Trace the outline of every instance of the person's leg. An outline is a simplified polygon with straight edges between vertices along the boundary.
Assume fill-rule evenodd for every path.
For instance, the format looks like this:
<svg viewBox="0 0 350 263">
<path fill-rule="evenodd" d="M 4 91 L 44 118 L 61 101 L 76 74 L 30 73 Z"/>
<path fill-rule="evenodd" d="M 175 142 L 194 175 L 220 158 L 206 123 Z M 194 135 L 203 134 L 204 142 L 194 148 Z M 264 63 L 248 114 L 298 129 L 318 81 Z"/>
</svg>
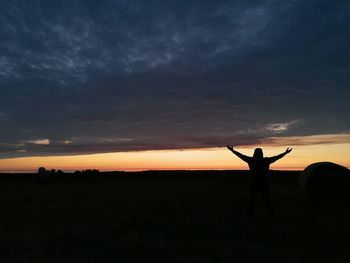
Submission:
<svg viewBox="0 0 350 263">
<path fill-rule="evenodd" d="M 265 205 L 268 212 L 270 216 L 274 216 L 274 211 L 271 200 L 269 188 L 268 184 L 263 184 L 260 191 L 263 200 L 264 200 Z"/>
<path fill-rule="evenodd" d="M 250 186 L 250 195 L 249 199 L 248 210 L 247 212 L 248 216 L 251 216 L 253 213 L 256 197 L 258 190 L 257 192 L 257 188 L 256 185 L 252 182 Z"/>
</svg>

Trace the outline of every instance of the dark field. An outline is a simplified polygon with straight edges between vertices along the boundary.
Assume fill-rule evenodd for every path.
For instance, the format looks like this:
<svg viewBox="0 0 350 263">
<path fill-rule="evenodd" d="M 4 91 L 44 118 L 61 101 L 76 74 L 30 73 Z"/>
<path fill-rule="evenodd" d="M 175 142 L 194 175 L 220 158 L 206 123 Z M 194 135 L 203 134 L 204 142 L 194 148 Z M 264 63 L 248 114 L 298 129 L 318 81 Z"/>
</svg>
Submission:
<svg viewBox="0 0 350 263">
<path fill-rule="evenodd" d="M 273 172 L 270 177 L 272 197 L 276 212 L 275 218 L 269 218 L 262 201 L 259 196 L 255 208 L 255 216 L 250 218 L 246 216 L 249 177 L 246 171 L 212 171 L 198 172 L 180 171 L 178 172 L 158 172 L 102 174 L 96 176 L 68 175 L 52 177 L 50 184 L 38 184 L 35 175 L 0 175 L 0 204 L 1 208 L 0 231 L 0 262 L 198 262 L 350 262 L 350 214 L 349 207 L 338 207 L 325 210 L 311 208 L 297 188 L 299 172 Z"/>
</svg>

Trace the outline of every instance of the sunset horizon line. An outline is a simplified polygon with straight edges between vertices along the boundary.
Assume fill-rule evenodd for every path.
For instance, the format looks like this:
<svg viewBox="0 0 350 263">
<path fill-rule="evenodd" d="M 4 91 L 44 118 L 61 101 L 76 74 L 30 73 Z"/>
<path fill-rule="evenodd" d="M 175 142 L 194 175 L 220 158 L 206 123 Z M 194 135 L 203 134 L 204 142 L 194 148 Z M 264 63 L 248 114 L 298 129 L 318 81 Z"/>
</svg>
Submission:
<svg viewBox="0 0 350 263">
<path fill-rule="evenodd" d="M 27 172 L 32 173 L 37 171 L 39 167 L 44 167 L 50 170 L 53 169 L 71 172 L 78 170 L 96 169 L 102 171 L 122 171 L 181 170 L 248 170 L 246 164 L 234 158 L 230 152 L 224 147 L 213 147 L 211 148 L 203 148 L 155 150 L 101 153 L 72 155 L 50 156 L 33 156 L 9 158 L 0 159 L 0 173 L 20 173 Z M 289 140 L 294 143 L 290 145 L 294 150 L 289 157 L 278 162 L 272 165 L 271 169 L 276 170 L 302 170 L 312 163 L 325 161 L 338 163 L 350 169 L 350 164 L 348 159 L 350 146 L 347 135 L 338 143 L 334 142 L 324 144 L 316 139 L 312 142 L 316 144 L 304 145 L 296 143 L 296 140 Z M 285 150 L 286 145 L 279 145 L 276 139 L 270 145 L 266 144 L 257 144 L 246 146 L 235 147 L 247 155 L 252 155 L 254 148 L 261 147 L 264 149 L 265 156 L 273 156 Z"/>
</svg>

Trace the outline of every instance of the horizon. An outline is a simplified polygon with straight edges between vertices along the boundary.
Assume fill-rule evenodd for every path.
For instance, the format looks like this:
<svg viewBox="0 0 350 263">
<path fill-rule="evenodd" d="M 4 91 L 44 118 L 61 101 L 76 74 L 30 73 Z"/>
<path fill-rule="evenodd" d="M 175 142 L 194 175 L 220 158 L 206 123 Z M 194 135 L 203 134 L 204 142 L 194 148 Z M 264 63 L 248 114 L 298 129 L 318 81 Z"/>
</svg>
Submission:
<svg viewBox="0 0 350 263">
<path fill-rule="evenodd" d="M 101 153 L 85 155 L 67 156 L 25 157 L 6 159 L 0 160 L 0 172 L 4 173 L 7 172 L 37 172 L 38 167 L 44 167 L 49 170 L 52 169 L 61 170 L 65 172 L 73 172 L 77 170 L 96 169 L 100 171 L 137 171 L 160 170 L 248 170 L 248 166 L 236 157 L 224 147 L 217 148 L 195 149 L 161 150 L 130 152 L 108 153 Z M 335 143 L 307 145 L 296 145 L 288 156 L 270 166 L 272 170 L 302 170 L 312 163 L 324 161 L 334 162 L 344 166 L 350 169 L 350 163 L 347 157 L 350 153 L 350 143 L 345 142 L 341 143 Z M 263 147 L 265 157 L 276 155 L 284 151 L 286 147 L 280 146 L 256 145 L 253 147 L 237 147 L 236 149 L 251 157 L 255 147 Z M 20 169 L 8 168 L 12 165 L 23 168 Z M 327 147 L 327 151 L 323 150 Z"/>
<path fill-rule="evenodd" d="M 220 148 L 230 143 L 250 156 L 255 147 L 267 148 L 266 155 L 275 155 L 290 147 L 295 148 L 291 154 L 271 166 L 272 169 L 302 169 L 313 162 L 332 161 L 350 168 L 350 74 L 350 33 L 350 10 L 348 1 L 313 3 L 300 0 L 292 1 L 255 2 L 222 0 L 197 2 L 193 0 L 163 1 L 159 0 L 145 1 L 86 0 L 49 2 L 37 1 L 32 3 L 17 0 L 0 2 L 1 39 L 0 64 L 0 171 L 34 171 L 41 166 L 62 170 L 97 169 L 101 170 L 166 169 L 246 169 L 245 164 Z"/>
</svg>

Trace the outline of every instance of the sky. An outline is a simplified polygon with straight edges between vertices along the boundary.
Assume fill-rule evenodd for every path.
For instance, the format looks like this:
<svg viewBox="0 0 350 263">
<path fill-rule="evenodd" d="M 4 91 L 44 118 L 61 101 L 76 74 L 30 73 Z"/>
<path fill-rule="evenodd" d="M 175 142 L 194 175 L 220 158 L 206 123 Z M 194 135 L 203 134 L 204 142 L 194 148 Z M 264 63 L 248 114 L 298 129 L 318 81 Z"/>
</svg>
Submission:
<svg viewBox="0 0 350 263">
<path fill-rule="evenodd" d="M 180 0 L 172 1 L 150 0 L 79 0 L 73 1 L 13 0 L 0 2 L 0 171 L 35 170 L 38 165 L 74 169 L 82 168 L 119 169 L 223 169 L 244 167 L 225 150 L 224 145 L 231 144 L 250 154 L 255 146 L 264 146 L 270 155 L 277 154 L 289 146 L 294 148 L 289 161 L 285 160 L 277 168 L 301 168 L 313 161 L 331 160 L 350 167 L 350 104 L 350 1 L 230 1 Z"/>
</svg>

